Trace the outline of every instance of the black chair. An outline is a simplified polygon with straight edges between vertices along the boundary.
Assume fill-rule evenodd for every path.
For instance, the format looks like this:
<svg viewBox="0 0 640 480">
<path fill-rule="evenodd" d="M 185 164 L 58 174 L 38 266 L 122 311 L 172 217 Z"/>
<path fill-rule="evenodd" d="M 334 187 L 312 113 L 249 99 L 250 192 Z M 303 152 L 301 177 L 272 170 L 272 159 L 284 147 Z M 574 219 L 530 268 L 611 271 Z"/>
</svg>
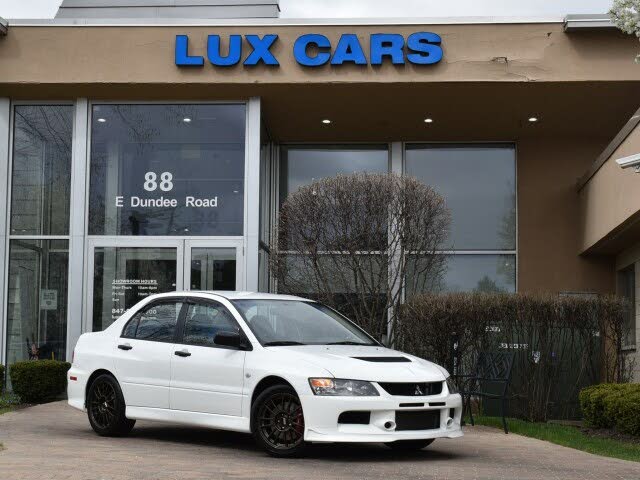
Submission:
<svg viewBox="0 0 640 480">
<path fill-rule="evenodd" d="M 499 352 L 495 353 L 485 352 L 481 352 L 478 356 L 474 371 L 471 375 L 460 375 L 455 378 L 461 379 L 459 383 L 463 402 L 463 418 L 465 409 L 469 411 L 471 425 L 475 425 L 471 405 L 471 396 L 500 400 L 502 420 L 505 434 L 508 434 L 508 428 L 506 420 L 507 412 L 507 393 L 511 380 L 512 369 L 515 355 L 513 352 Z M 496 387 L 490 390 L 491 385 Z"/>
</svg>

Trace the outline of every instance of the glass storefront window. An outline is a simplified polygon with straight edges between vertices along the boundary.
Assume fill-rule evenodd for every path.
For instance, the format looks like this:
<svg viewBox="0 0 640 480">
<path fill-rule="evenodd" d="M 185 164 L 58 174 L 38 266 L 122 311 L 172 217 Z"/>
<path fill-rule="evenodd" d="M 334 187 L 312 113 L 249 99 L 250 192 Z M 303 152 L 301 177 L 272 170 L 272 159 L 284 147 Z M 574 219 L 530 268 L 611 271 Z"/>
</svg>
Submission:
<svg viewBox="0 0 640 480">
<path fill-rule="evenodd" d="M 389 155 L 387 146 L 359 146 L 290 146 L 282 149 L 280 171 L 280 204 L 284 202 L 289 194 L 295 192 L 298 188 L 309 184 L 316 180 L 341 174 L 347 174 L 359 172 L 384 173 L 389 172 Z"/>
<path fill-rule="evenodd" d="M 459 255 L 447 255 L 444 267 L 437 278 L 427 278 L 416 277 L 416 268 L 420 272 L 420 266 L 409 260 L 406 288 L 409 296 L 416 293 L 429 292 L 437 293 L 452 292 L 514 293 L 516 289 L 516 255 L 474 254 L 461 254 Z"/>
<path fill-rule="evenodd" d="M 406 173 L 417 178 L 443 195 L 452 216 L 451 235 L 443 249 L 464 250 L 515 250 L 516 240 L 516 179 L 515 151 L 512 145 L 408 145 L 406 152 Z"/>
<path fill-rule="evenodd" d="M 173 236 L 243 236 L 244 202 L 245 129 L 245 105 L 157 105 L 93 105 L 91 128 L 91 168 L 89 214 L 89 235 Z"/>
<path fill-rule="evenodd" d="M 46 359 L 65 360 L 66 353 L 67 320 L 68 240 L 10 240 L 9 263 L 7 334 L 7 364 L 30 359 Z"/>
<path fill-rule="evenodd" d="M 153 294 L 175 291 L 177 287 L 177 252 L 175 248 L 95 247 L 94 254 L 93 305 L 93 331 L 100 331 L 106 328 L 134 305 L 146 297 Z"/>
<path fill-rule="evenodd" d="M 69 228 L 69 215 L 71 152 L 74 107 L 70 105 L 20 105 L 15 107 L 14 122 L 11 203 L 11 219 L 10 234 L 15 235 L 67 235 Z"/>
</svg>

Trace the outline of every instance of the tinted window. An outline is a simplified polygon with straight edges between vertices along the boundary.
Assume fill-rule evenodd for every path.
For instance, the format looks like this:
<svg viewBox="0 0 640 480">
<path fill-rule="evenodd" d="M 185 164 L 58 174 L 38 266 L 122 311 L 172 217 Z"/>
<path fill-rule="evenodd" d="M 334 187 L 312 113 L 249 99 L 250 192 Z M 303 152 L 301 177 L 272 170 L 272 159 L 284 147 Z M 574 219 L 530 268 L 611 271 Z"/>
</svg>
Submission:
<svg viewBox="0 0 640 480">
<path fill-rule="evenodd" d="M 196 304 L 190 306 L 186 319 L 183 339 L 183 343 L 188 344 L 207 346 L 215 346 L 214 339 L 217 334 L 223 332 L 239 332 L 239 328 L 236 322 L 226 308 L 221 305 L 213 304 Z"/>
<path fill-rule="evenodd" d="M 182 302 L 172 302 L 170 303 L 155 304 L 136 315 L 131 323 L 137 323 L 135 339 L 158 341 L 162 342 L 173 341 L 175 330 L 182 305 Z M 130 333 L 129 324 L 126 330 Z"/>
<path fill-rule="evenodd" d="M 406 173 L 417 178 L 438 191 L 445 199 L 452 216 L 451 237 L 443 248 L 459 250 L 514 250 L 516 245 L 516 174 L 515 151 L 512 145 L 414 145 L 408 147 L 406 153 Z"/>
<path fill-rule="evenodd" d="M 289 194 L 294 192 L 299 188 L 320 179 L 341 174 L 350 174 L 358 172 L 381 173 L 387 173 L 389 169 L 389 155 L 386 146 L 362 146 L 354 147 L 325 146 L 321 147 L 288 147 L 283 149 L 281 160 L 280 203 L 284 202 Z"/>
</svg>

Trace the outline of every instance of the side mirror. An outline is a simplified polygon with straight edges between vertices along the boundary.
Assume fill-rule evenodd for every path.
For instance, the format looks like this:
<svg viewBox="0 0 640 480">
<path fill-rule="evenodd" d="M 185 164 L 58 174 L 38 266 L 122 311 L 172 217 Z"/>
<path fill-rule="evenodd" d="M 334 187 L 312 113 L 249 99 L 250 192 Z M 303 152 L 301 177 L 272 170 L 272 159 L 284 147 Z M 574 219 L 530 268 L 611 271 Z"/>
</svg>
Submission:
<svg viewBox="0 0 640 480">
<path fill-rule="evenodd" d="M 234 348 L 241 350 L 251 350 L 250 346 L 246 340 L 239 333 L 235 332 L 221 332 L 216 335 L 213 342 L 217 345 Z"/>
</svg>

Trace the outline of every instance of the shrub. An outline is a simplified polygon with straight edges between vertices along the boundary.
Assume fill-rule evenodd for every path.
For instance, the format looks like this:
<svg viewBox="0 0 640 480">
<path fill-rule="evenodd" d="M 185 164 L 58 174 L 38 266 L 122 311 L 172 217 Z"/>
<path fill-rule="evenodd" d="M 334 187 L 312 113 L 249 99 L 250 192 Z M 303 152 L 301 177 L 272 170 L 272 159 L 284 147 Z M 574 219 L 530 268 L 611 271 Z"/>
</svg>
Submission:
<svg viewBox="0 0 640 480">
<path fill-rule="evenodd" d="M 0 364 L 0 395 L 3 391 L 5 379 L 4 375 L 5 373 L 5 369 L 4 365 Z"/>
<path fill-rule="evenodd" d="M 69 363 L 50 360 L 45 360 L 41 361 L 28 361 L 18 362 L 10 366 L 10 377 L 13 390 L 25 403 L 37 403 L 52 399 L 64 392 L 66 388 L 67 380 L 67 372 L 71 366 Z"/>
<path fill-rule="evenodd" d="M 628 381 L 633 366 L 620 353 L 626 306 L 625 301 L 613 296 L 572 296 L 544 294 L 465 293 L 423 294 L 412 297 L 401 308 L 395 347 L 443 365 L 457 373 L 470 373 L 479 352 L 509 350 L 515 352 L 509 407 L 511 415 L 534 421 L 545 421 L 551 418 L 580 418 L 578 395 L 582 388 L 601 382 L 618 383 Z M 605 408 L 597 404 L 595 408 Z"/>
<path fill-rule="evenodd" d="M 640 384 L 602 384 L 583 389 L 580 393 L 580 401 L 586 425 L 598 428 L 614 428 L 619 431 L 633 435 L 640 436 Z"/>
</svg>

